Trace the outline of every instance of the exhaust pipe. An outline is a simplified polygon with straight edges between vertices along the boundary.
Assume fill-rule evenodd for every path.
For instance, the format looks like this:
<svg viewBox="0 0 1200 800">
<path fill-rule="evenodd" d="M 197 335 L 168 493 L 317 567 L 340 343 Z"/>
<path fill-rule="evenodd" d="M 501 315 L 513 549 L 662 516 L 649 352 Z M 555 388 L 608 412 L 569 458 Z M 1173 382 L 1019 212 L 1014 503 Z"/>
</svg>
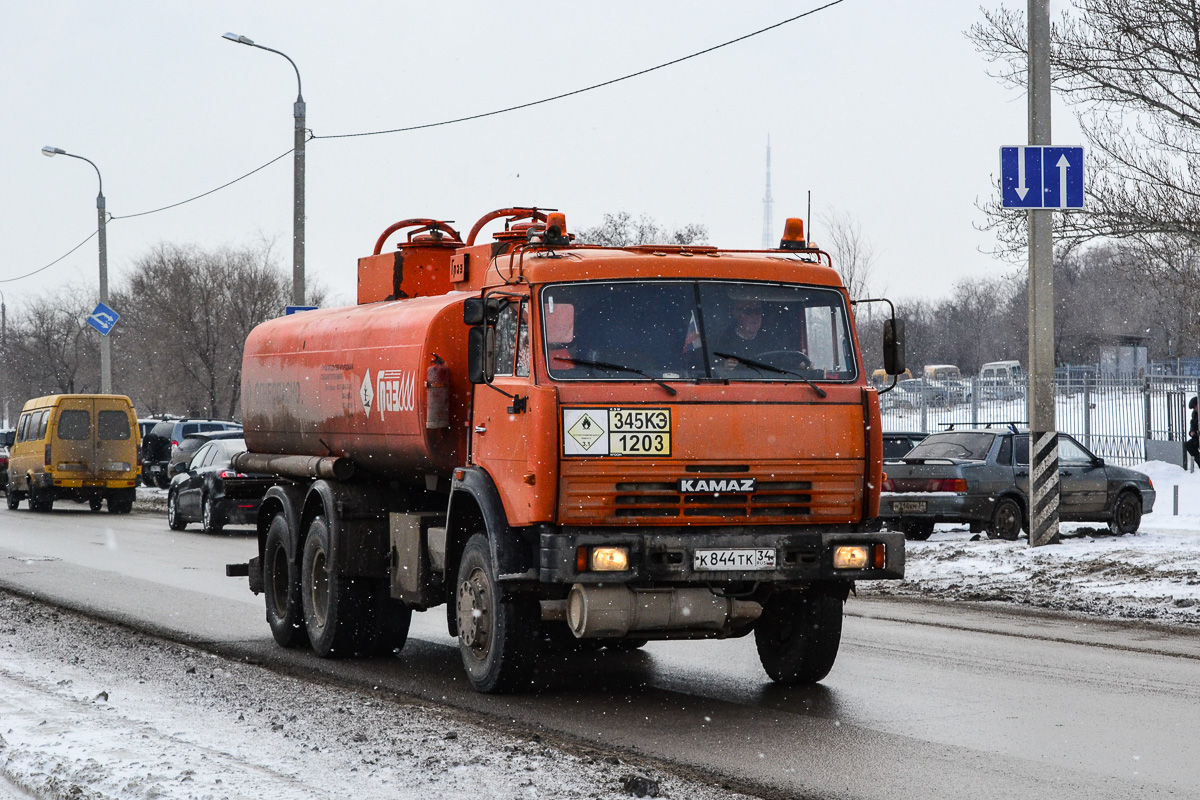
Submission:
<svg viewBox="0 0 1200 800">
<path fill-rule="evenodd" d="M 566 601 L 566 620 L 576 638 L 615 638 L 638 632 L 690 631 L 728 633 L 736 626 L 750 623 L 762 615 L 762 605 L 756 602 L 719 596 L 704 588 L 652 589 L 633 589 L 623 586 L 588 586 L 574 584 Z M 543 615 L 550 610 L 543 607 Z"/>
<path fill-rule="evenodd" d="M 233 457 L 232 466 L 236 469 L 243 472 L 272 473 L 288 477 L 301 478 L 317 478 L 341 480 L 347 480 L 354 474 L 355 466 L 349 458 L 330 456 L 275 455 L 243 452 Z"/>
</svg>

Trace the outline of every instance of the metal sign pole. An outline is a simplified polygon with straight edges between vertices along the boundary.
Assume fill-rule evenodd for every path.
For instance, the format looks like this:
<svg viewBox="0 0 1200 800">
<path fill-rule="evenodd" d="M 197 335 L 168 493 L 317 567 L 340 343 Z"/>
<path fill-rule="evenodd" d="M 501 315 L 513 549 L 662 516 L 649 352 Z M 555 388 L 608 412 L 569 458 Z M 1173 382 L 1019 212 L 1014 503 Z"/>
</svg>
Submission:
<svg viewBox="0 0 1200 800">
<path fill-rule="evenodd" d="M 1029 540 L 1031 547 L 1055 543 L 1059 540 L 1059 502 L 1060 496 L 1054 386 L 1054 311 L 1052 210 L 1038 208 L 1028 210 L 1029 248 L 1029 364 L 1030 388 L 1028 397 L 1030 432 Z M 1050 23 L 1049 0 L 1028 0 L 1028 53 L 1029 144 L 1045 146 L 1051 145 L 1051 84 L 1049 39 Z"/>
</svg>

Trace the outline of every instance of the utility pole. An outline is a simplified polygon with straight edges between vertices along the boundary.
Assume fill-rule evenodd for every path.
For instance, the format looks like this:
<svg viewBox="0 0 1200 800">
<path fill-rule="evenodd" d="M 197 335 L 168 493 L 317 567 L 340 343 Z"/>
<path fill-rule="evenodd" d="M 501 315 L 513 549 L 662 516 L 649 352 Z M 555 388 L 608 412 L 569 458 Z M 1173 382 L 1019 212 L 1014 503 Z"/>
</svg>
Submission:
<svg viewBox="0 0 1200 800">
<path fill-rule="evenodd" d="M 1060 496 L 1054 386 L 1055 349 L 1052 210 L 1032 207 L 1028 212 L 1029 260 L 1028 322 L 1029 330 L 1029 391 L 1028 398 L 1030 435 L 1029 542 L 1033 547 L 1055 543 L 1059 540 L 1059 504 Z M 1028 133 L 1030 146 L 1048 146 L 1052 144 L 1051 129 L 1050 17 L 1049 0 L 1028 0 Z"/>
</svg>

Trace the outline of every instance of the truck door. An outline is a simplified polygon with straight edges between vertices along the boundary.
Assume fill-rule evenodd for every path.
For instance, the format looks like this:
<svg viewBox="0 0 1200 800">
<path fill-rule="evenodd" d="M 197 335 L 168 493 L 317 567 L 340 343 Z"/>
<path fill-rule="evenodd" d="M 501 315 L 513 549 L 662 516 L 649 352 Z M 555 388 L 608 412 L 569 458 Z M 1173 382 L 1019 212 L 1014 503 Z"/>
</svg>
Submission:
<svg viewBox="0 0 1200 800">
<path fill-rule="evenodd" d="M 527 299 L 514 300 L 500 311 L 495 329 L 496 376 L 491 386 L 475 386 L 472 449 L 474 463 L 485 469 L 496 483 L 511 524 L 518 525 L 546 518 L 546 508 L 553 508 L 554 486 L 539 486 L 537 480 L 547 481 L 557 470 L 540 465 L 541 453 L 557 441 L 557 431 L 554 427 L 555 396 L 553 390 L 534 386 L 531 378 L 532 352 L 530 337 L 530 305 Z M 544 430 L 547 419 L 551 429 Z"/>
</svg>

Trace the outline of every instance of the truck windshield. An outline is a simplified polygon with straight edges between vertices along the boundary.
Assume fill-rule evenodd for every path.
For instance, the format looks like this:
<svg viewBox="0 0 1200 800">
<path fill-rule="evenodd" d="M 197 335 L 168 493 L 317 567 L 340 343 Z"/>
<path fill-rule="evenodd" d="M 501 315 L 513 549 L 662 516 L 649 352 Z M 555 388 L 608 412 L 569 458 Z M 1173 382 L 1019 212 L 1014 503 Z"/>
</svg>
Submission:
<svg viewBox="0 0 1200 800">
<path fill-rule="evenodd" d="M 542 327 L 549 374 L 558 380 L 685 380 L 712 378 L 732 380 L 846 382 L 856 380 L 858 373 L 844 299 L 840 292 L 816 286 L 715 281 L 633 281 L 560 284 L 546 287 L 541 293 Z"/>
</svg>

